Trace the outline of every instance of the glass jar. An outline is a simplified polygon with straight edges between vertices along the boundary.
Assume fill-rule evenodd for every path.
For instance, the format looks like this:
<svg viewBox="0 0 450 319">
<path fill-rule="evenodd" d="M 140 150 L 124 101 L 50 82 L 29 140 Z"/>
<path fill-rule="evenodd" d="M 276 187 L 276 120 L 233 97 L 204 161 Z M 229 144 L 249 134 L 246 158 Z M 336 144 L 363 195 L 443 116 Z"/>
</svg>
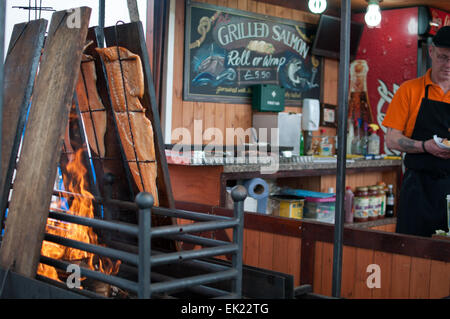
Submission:
<svg viewBox="0 0 450 319">
<path fill-rule="evenodd" d="M 379 214 L 381 205 L 381 197 L 378 191 L 378 186 L 370 186 L 368 189 L 369 204 L 368 215 L 368 220 L 372 221 L 378 219 Z"/>
<path fill-rule="evenodd" d="M 364 186 L 360 186 L 362 187 L 356 187 L 356 189 L 354 199 L 354 221 L 357 222 L 363 222 L 368 221 L 369 213 L 369 203 L 368 188 Z"/>
</svg>

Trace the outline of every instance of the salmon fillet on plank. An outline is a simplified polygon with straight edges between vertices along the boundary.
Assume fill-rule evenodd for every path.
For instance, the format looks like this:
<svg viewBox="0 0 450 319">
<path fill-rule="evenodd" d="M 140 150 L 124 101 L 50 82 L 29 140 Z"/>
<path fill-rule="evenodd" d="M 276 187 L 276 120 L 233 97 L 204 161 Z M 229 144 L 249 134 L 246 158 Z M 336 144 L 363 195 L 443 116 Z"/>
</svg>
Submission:
<svg viewBox="0 0 450 319">
<path fill-rule="evenodd" d="M 145 110 L 140 101 L 144 94 L 144 78 L 141 60 L 139 56 L 122 47 L 96 48 L 103 61 L 107 72 L 111 101 L 117 125 L 120 138 L 127 161 L 133 178 L 139 190 L 148 192 L 152 194 L 154 198 L 155 206 L 158 206 L 158 195 L 156 183 L 157 170 L 152 125 L 150 121 L 145 115 Z"/>
<path fill-rule="evenodd" d="M 97 78 L 94 59 L 90 55 L 83 54 L 79 77 L 77 82 L 76 91 L 80 110 L 85 128 L 88 141 L 92 151 L 102 158 L 105 157 L 105 145 L 104 140 L 107 124 L 107 117 L 106 110 L 101 100 L 96 86 Z"/>
</svg>

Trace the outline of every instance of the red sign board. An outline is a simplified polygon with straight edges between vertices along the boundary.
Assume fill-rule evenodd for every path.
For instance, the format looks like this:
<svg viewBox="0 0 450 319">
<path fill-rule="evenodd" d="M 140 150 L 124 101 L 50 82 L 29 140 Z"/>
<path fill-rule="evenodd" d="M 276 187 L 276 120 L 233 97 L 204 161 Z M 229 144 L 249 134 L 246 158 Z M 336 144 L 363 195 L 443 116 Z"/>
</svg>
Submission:
<svg viewBox="0 0 450 319">
<path fill-rule="evenodd" d="M 433 8 L 429 8 L 430 13 L 431 17 L 431 27 L 429 33 L 432 35 L 436 34 L 437 30 L 441 27 L 450 25 L 450 13 Z"/>
<path fill-rule="evenodd" d="M 354 63 L 357 59 L 365 70 L 365 82 L 361 87 L 365 88 L 371 115 L 370 121 L 378 125 L 381 129 L 378 133 L 380 136 L 380 153 L 393 154 L 385 145 L 384 140 L 384 135 L 386 128 L 381 125 L 392 97 L 400 85 L 405 81 L 417 77 L 417 71 L 418 39 L 418 7 L 388 10 L 382 10 L 382 21 L 378 27 L 370 28 L 366 26 L 362 35 L 356 57 Z M 351 18 L 358 22 L 364 23 L 364 14 L 356 14 Z M 350 92 L 352 89 L 352 84 L 350 84 Z"/>
</svg>

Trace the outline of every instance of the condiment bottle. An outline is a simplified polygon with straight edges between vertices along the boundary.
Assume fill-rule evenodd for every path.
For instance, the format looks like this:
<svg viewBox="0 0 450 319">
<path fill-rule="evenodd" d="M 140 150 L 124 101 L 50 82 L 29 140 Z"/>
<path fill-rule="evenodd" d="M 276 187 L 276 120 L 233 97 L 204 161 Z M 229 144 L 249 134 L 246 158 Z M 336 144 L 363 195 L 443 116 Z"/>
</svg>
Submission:
<svg viewBox="0 0 450 319">
<path fill-rule="evenodd" d="M 378 184 L 378 191 L 380 196 L 381 204 L 379 215 L 379 218 L 383 218 L 385 217 L 386 209 L 386 198 L 385 187 L 382 182 L 379 186 Z"/>
<path fill-rule="evenodd" d="M 344 202 L 345 206 L 344 205 L 345 211 L 345 223 L 353 223 L 354 214 L 353 209 L 354 195 L 350 186 L 347 186 L 346 189 Z"/>
<path fill-rule="evenodd" d="M 369 198 L 368 193 L 368 188 L 364 186 L 361 186 L 356 188 L 356 190 L 354 200 L 354 221 L 357 222 L 363 222 L 368 221 Z"/>
</svg>

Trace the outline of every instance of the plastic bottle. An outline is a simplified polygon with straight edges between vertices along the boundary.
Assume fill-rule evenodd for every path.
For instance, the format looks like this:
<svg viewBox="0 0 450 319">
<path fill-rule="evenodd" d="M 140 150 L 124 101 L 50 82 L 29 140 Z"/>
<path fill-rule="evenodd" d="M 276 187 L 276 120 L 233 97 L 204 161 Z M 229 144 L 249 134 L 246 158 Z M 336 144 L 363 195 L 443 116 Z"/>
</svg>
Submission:
<svg viewBox="0 0 450 319">
<path fill-rule="evenodd" d="M 347 154 L 352 154 L 352 145 L 354 137 L 354 129 L 353 124 L 350 118 L 348 121 L 348 127 L 349 125 L 348 131 L 346 145 L 347 151 L 346 149 Z"/>
<path fill-rule="evenodd" d="M 364 132 L 362 137 L 361 138 L 361 143 L 360 141 L 361 147 L 361 155 L 365 156 L 368 155 L 368 129 L 366 121 L 364 124 Z"/>
<path fill-rule="evenodd" d="M 380 127 L 376 124 L 370 124 L 370 126 L 372 130 L 372 132 L 368 139 L 368 153 L 374 155 L 379 155 L 380 151 L 380 138 L 377 133 L 377 131 L 379 128 Z"/>
<path fill-rule="evenodd" d="M 350 186 L 347 186 L 346 189 L 344 202 L 345 204 L 345 223 L 353 223 L 353 207 L 354 195 Z"/>
<path fill-rule="evenodd" d="M 388 188 L 387 198 L 386 209 L 386 217 L 392 217 L 394 216 L 394 212 L 395 198 L 393 190 L 393 185 L 389 183 Z"/>
<path fill-rule="evenodd" d="M 300 156 L 305 155 L 304 148 L 304 142 L 303 133 L 304 132 L 300 131 L 300 139 L 299 154 Z"/>
</svg>

